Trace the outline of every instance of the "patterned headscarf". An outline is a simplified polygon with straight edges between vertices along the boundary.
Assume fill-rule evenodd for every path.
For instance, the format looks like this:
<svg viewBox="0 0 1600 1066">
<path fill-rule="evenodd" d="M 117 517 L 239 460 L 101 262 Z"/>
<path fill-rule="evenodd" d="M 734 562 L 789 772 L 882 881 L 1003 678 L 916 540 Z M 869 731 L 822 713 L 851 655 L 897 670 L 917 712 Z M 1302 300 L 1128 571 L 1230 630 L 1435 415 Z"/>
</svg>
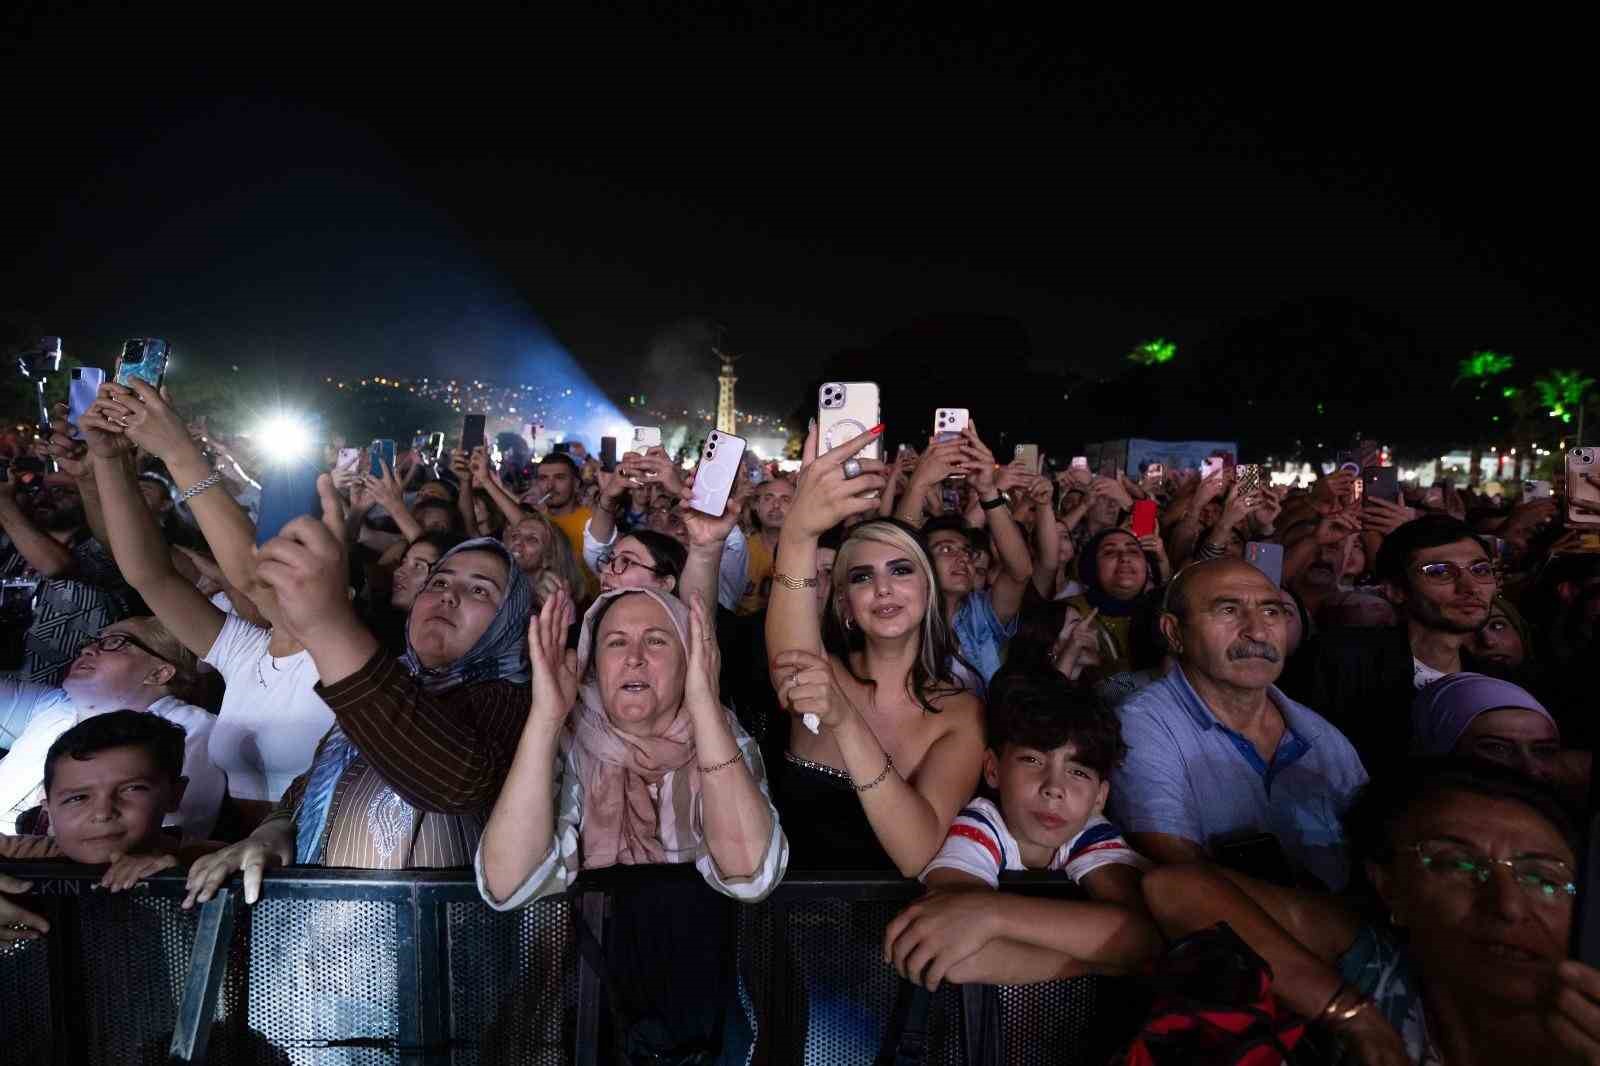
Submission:
<svg viewBox="0 0 1600 1066">
<path fill-rule="evenodd" d="M 496 615 L 466 655 L 436 669 L 423 665 L 411 643 L 407 626 L 407 651 L 399 661 L 424 689 L 433 694 L 445 693 L 462 685 L 500 680 L 527 684 L 529 677 L 526 631 L 533 604 L 532 589 L 506 547 L 494 538 L 482 537 L 466 541 L 445 553 L 430 571 L 430 578 L 451 557 L 464 551 L 486 551 L 505 560 L 509 581 Z M 320 847 L 336 785 L 359 752 L 336 722 L 319 746 L 296 817 L 296 863 L 306 864 L 320 862 Z"/>
</svg>

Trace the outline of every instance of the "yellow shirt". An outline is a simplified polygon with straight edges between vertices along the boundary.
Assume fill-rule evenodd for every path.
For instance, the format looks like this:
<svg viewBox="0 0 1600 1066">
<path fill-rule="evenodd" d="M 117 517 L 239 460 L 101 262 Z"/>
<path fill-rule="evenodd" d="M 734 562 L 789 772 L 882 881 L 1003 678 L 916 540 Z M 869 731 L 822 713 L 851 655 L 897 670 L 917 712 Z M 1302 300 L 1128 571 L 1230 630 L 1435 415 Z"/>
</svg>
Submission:
<svg viewBox="0 0 1600 1066">
<path fill-rule="evenodd" d="M 587 590 L 573 590 L 575 595 L 586 593 L 586 598 L 592 600 L 599 593 L 599 578 L 589 570 L 584 560 L 583 532 L 592 515 L 591 508 L 579 507 L 569 514 L 548 516 L 552 524 L 564 534 L 572 548 L 580 572 L 585 576 L 588 586 Z"/>
<path fill-rule="evenodd" d="M 770 592 L 774 558 L 772 550 L 768 548 L 761 534 L 756 532 L 747 537 L 747 582 L 745 591 L 738 604 L 736 614 L 743 616 L 756 615 L 765 609 Z"/>
</svg>

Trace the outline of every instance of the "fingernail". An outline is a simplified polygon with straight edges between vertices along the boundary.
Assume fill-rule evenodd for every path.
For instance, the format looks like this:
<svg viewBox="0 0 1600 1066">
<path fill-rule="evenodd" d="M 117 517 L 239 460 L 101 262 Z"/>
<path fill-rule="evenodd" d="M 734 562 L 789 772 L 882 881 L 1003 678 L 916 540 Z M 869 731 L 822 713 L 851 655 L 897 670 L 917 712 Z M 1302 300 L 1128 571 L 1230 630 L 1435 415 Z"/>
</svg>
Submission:
<svg viewBox="0 0 1600 1066">
<path fill-rule="evenodd" d="M 869 434 L 876 436 L 880 435 L 884 432 L 885 424 L 880 423 L 868 430 Z"/>
</svg>

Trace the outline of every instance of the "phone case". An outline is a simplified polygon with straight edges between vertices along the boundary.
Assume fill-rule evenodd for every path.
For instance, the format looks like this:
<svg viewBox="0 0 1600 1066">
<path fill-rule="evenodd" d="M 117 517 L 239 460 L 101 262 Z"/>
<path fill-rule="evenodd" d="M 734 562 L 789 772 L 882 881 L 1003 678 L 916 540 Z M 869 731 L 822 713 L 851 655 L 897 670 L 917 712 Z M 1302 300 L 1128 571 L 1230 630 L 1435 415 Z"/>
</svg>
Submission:
<svg viewBox="0 0 1600 1066">
<path fill-rule="evenodd" d="M 1035 474 L 1040 473 L 1041 468 L 1039 447 L 1035 444 L 1018 444 L 1014 451 L 1014 460 L 1023 462 L 1028 470 Z"/>
<path fill-rule="evenodd" d="M 485 435 L 486 415 L 469 415 L 464 418 L 461 449 L 469 453 L 475 448 L 484 446 L 485 441 Z"/>
<path fill-rule="evenodd" d="M 1586 513 L 1573 505 L 1579 501 L 1600 512 L 1600 487 L 1585 478 L 1585 474 L 1600 481 L 1600 448 L 1585 447 L 1569 449 L 1566 456 L 1568 513 L 1567 520 L 1568 525 L 1600 526 L 1600 513 Z"/>
<path fill-rule="evenodd" d="M 303 515 L 321 516 L 321 507 L 317 487 L 318 468 L 312 463 L 305 460 L 267 466 L 263 473 L 255 542 L 258 547 L 279 533 L 286 524 Z"/>
<path fill-rule="evenodd" d="M 642 453 L 647 448 L 661 446 L 662 439 L 659 427 L 635 426 L 633 430 L 633 442 L 630 450 Z"/>
<path fill-rule="evenodd" d="M 1248 496 L 1259 494 L 1263 486 L 1263 471 L 1261 466 L 1256 464 L 1244 464 L 1236 467 L 1236 478 L 1241 494 Z"/>
<path fill-rule="evenodd" d="M 1133 504 L 1131 519 L 1131 530 L 1135 537 L 1144 537 L 1155 533 L 1157 529 L 1157 507 L 1154 501 L 1148 500 L 1139 500 Z"/>
<path fill-rule="evenodd" d="M 699 512 L 720 518 L 726 509 L 728 498 L 740 468 L 747 443 L 743 438 L 713 430 L 707 438 L 695 477 L 690 506 Z"/>
<path fill-rule="evenodd" d="M 818 454 L 824 453 L 865 433 L 881 422 L 878 384 L 872 382 L 828 382 L 820 386 L 818 409 Z M 881 439 L 874 439 L 856 454 L 856 458 L 881 459 Z"/>
<path fill-rule="evenodd" d="M 954 409 L 938 408 L 935 413 L 933 437 L 936 443 L 943 443 L 955 439 L 968 425 L 970 420 L 968 409 Z"/>
<path fill-rule="evenodd" d="M 1200 466 L 1200 473 L 1202 478 L 1209 477 L 1220 471 L 1223 467 L 1223 460 L 1219 457 L 1210 457 L 1203 460 Z"/>
<path fill-rule="evenodd" d="M 343 470 L 355 470 L 361 453 L 359 448 L 347 448 L 339 449 L 336 462 L 336 468 Z"/>
<path fill-rule="evenodd" d="M 1268 542 L 1248 542 L 1245 551 L 1245 558 L 1271 580 L 1274 585 L 1281 585 L 1283 564 L 1283 547 L 1279 544 Z"/>
<path fill-rule="evenodd" d="M 391 439 L 375 439 L 370 446 L 370 472 L 373 477 L 383 477 L 383 471 L 380 465 L 380 459 L 387 464 L 390 471 L 394 471 L 396 458 L 396 442 Z"/>
<path fill-rule="evenodd" d="M 158 390 L 164 377 L 169 354 L 167 343 L 159 338 L 138 338 L 126 341 L 114 372 L 115 383 L 127 386 L 133 378 L 139 378 Z"/>
<path fill-rule="evenodd" d="M 97 367 L 81 367 L 75 369 L 69 384 L 69 409 L 68 420 L 74 427 L 72 434 L 75 439 L 82 439 L 81 433 L 75 428 L 79 419 L 92 405 L 105 378 L 104 371 Z"/>
</svg>

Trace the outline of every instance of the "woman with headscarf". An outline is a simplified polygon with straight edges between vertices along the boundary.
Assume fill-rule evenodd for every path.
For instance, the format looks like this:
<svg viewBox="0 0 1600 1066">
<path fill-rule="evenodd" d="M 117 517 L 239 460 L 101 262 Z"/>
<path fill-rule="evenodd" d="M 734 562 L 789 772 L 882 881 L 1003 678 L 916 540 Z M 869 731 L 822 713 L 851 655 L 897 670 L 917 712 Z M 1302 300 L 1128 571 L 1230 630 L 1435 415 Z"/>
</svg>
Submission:
<svg viewBox="0 0 1600 1066">
<path fill-rule="evenodd" d="M 411 606 L 405 656 L 393 659 L 356 619 L 333 575 L 343 572 L 343 547 L 317 519 L 301 518 L 261 549 L 260 579 L 275 589 L 295 631 L 303 634 L 322 678 L 316 689 L 336 715 L 336 723 L 319 744 L 311 768 L 292 784 L 272 816 L 247 839 L 194 864 L 189 874 L 190 900 L 206 900 L 231 872 L 245 870 L 247 903 L 257 897 L 262 866 L 292 863 L 385 869 L 470 865 L 487 812 L 499 790 L 528 705 L 528 666 L 524 633 L 533 600 L 530 586 L 505 547 L 491 537 L 468 540 L 441 557 Z"/>
<path fill-rule="evenodd" d="M 1162 574 L 1159 536 L 1138 538 L 1126 529 L 1114 528 L 1095 533 L 1078 556 L 1079 580 L 1085 591 L 1067 600 L 1070 618 L 1091 619 L 1100 636 L 1099 666 L 1102 677 L 1135 670 L 1133 628 L 1141 612 L 1151 609 L 1145 593 Z"/>
<path fill-rule="evenodd" d="M 577 652 L 564 650 L 572 606 L 561 592 L 547 601 L 529 633 L 535 680 L 532 707 L 508 777 L 482 837 L 475 864 L 480 894 L 496 910 L 511 910 L 567 888 L 581 871 L 608 894 L 609 917 L 602 972 L 625 1032 L 620 1042 L 634 1052 L 661 1055 L 661 1061 L 743 1063 L 754 1036 L 736 997 L 734 902 L 759 902 L 779 883 L 787 866 L 788 846 L 767 789 L 760 749 L 719 700 L 720 656 L 713 627 L 698 596 L 687 609 L 676 597 L 654 588 L 633 586 L 604 592 L 584 618 Z"/>
<path fill-rule="evenodd" d="M 1413 754 L 1429 756 L 1455 755 L 1478 758 L 1505 765 L 1547 782 L 1556 778 L 1561 745 L 1560 731 L 1552 715 L 1526 690 L 1510 682 L 1471 672 L 1460 672 L 1442 677 L 1419 690 L 1413 703 Z"/>
</svg>

